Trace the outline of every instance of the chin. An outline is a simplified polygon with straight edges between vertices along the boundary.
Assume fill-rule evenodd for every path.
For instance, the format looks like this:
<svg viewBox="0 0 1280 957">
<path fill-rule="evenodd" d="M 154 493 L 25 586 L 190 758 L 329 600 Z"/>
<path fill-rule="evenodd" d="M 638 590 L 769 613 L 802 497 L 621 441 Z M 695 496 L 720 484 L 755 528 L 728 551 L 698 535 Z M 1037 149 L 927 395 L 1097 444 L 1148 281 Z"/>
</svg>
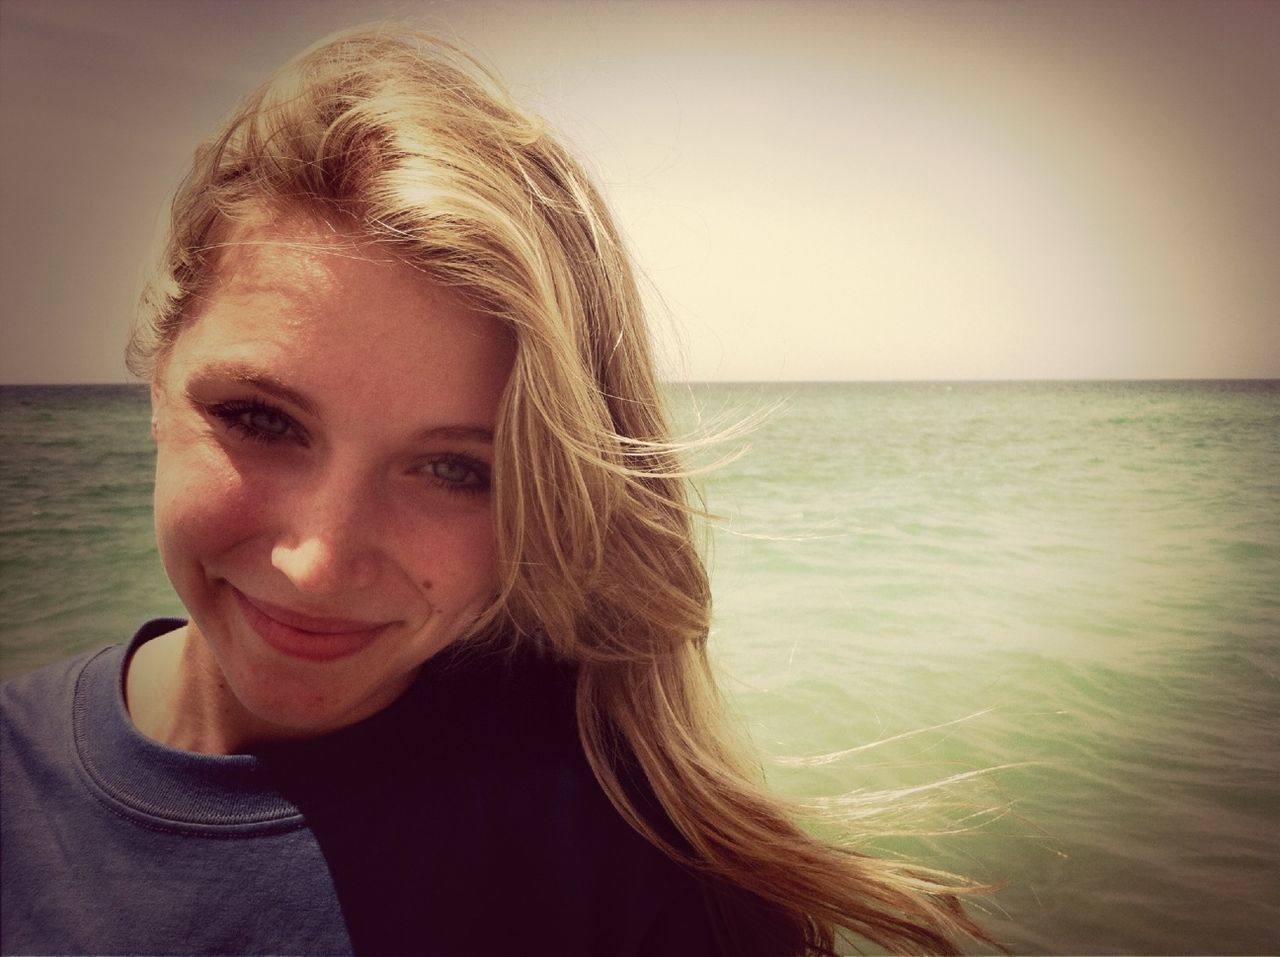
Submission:
<svg viewBox="0 0 1280 957">
<path fill-rule="evenodd" d="M 217 673 L 226 698 L 221 704 L 241 713 L 254 738 L 288 738 L 314 736 L 360 721 L 388 706 L 409 687 L 428 652 L 420 657 L 408 654 L 396 629 L 385 629 L 351 649 L 319 636 L 319 649 L 293 646 L 304 639 L 292 634 L 261 634 L 265 629 L 248 620 L 234 589 L 223 582 L 207 604 L 212 614 L 193 616 L 208 666 Z"/>
<path fill-rule="evenodd" d="M 394 702 L 411 684 L 419 666 L 410 666 L 403 672 L 382 673 L 373 681 L 368 675 L 350 674 L 348 670 L 284 661 L 273 667 L 245 667 L 239 662 L 229 662 L 224 672 L 230 690 L 240 707 L 252 717 L 263 735 L 271 737 L 308 737 L 327 733 L 369 717 Z M 317 670 L 330 670 L 336 673 L 320 675 Z"/>
</svg>

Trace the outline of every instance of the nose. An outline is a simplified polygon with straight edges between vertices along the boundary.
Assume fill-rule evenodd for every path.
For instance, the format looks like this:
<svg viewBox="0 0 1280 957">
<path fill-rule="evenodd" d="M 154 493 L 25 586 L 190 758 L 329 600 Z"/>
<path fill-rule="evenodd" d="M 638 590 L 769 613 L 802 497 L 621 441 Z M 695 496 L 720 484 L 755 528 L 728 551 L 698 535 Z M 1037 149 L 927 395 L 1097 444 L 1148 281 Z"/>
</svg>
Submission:
<svg viewBox="0 0 1280 957">
<path fill-rule="evenodd" d="M 375 512 L 376 492 L 340 475 L 326 475 L 290 498 L 284 528 L 272 545 L 271 564 L 289 579 L 298 592 L 319 597 L 336 597 L 370 587 L 377 579 L 379 564 Z"/>
</svg>

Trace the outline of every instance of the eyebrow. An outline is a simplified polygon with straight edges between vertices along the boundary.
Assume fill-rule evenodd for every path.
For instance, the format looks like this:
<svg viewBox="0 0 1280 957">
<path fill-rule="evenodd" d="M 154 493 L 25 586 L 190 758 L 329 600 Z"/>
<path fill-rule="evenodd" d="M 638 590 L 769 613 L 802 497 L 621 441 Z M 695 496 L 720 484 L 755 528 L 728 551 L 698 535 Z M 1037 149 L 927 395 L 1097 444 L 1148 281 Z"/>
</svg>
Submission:
<svg viewBox="0 0 1280 957">
<path fill-rule="evenodd" d="M 195 382 L 211 380 L 227 380 L 246 385 L 291 403 L 309 415 L 318 417 L 319 411 L 315 403 L 306 396 L 267 374 L 262 373 L 247 366 L 231 362 L 218 362 L 205 365 L 192 377 Z"/>
<path fill-rule="evenodd" d="M 493 431 L 484 427 L 460 425 L 448 425 L 428 428 L 415 433 L 415 438 L 420 440 L 431 439 L 444 439 L 464 441 L 474 441 L 492 444 L 494 439 Z"/>
<path fill-rule="evenodd" d="M 318 406 L 307 396 L 267 374 L 236 362 L 217 362 L 205 366 L 192 377 L 195 382 L 217 379 L 228 380 L 251 387 L 292 404 L 310 416 L 320 418 Z M 462 424 L 452 424 L 425 428 L 414 433 L 414 440 L 444 439 L 482 442 L 492 444 L 494 440 L 493 430 L 486 427 Z"/>
</svg>

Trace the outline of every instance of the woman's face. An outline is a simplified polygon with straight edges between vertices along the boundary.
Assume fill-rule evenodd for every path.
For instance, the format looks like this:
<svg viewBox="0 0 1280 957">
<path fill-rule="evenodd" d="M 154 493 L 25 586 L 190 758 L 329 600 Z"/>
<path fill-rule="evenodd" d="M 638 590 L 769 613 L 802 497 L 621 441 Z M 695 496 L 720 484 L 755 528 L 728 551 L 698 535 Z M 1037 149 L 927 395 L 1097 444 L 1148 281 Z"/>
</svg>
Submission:
<svg viewBox="0 0 1280 957">
<path fill-rule="evenodd" d="M 515 348 L 498 321 L 471 311 L 450 293 L 375 247 L 301 217 L 272 227 L 244 228 L 235 235 L 206 302 L 174 344 L 153 385 L 154 431 L 157 444 L 156 518 L 160 551 L 168 574 L 190 614 L 206 683 L 247 721 L 288 734 L 318 733 L 362 719 L 391 703 L 411 682 L 419 665 L 465 631 L 495 590 L 496 578 L 489 486 L 495 423 Z"/>
</svg>

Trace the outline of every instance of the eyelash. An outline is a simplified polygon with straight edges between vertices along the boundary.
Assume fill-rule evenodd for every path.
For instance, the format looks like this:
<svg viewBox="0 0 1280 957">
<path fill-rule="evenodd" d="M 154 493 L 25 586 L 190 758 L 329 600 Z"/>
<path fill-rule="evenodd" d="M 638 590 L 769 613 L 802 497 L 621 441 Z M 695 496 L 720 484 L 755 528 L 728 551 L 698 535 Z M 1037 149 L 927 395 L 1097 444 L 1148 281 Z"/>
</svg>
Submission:
<svg viewBox="0 0 1280 957">
<path fill-rule="evenodd" d="M 291 431 L 295 436 L 300 436 L 300 430 L 283 411 L 263 401 L 255 400 L 235 400 L 206 406 L 208 412 L 223 423 L 230 431 L 238 432 L 246 439 L 262 444 L 272 444 L 288 437 Z M 250 417 L 256 414 L 268 416 L 285 426 L 287 431 L 275 433 L 264 430 L 251 424 Z"/>
<path fill-rule="evenodd" d="M 205 406 L 207 412 L 223 423 L 224 427 L 249 441 L 263 445 L 271 445 L 292 437 L 305 442 L 305 436 L 289 416 L 277 407 L 258 399 L 234 400 Z M 431 458 L 418 471 L 435 485 L 451 493 L 466 495 L 480 495 L 490 490 L 490 469 L 486 463 L 468 456 L 449 454 Z M 462 466 L 474 477 L 474 481 L 460 482 L 441 478 L 435 472 L 435 466 L 442 465 Z M 284 431 L 275 433 L 253 426 L 250 418 L 255 415 L 267 416 L 284 426 Z"/>
<path fill-rule="evenodd" d="M 450 454 L 433 458 L 426 463 L 426 467 L 420 471 L 433 483 L 451 493 L 467 495 L 484 495 L 490 490 L 490 471 L 488 465 L 476 459 L 465 456 Z M 460 482 L 444 479 L 435 474 L 434 467 L 441 464 L 446 465 L 460 466 L 468 471 L 475 480 L 466 482 Z"/>
</svg>

